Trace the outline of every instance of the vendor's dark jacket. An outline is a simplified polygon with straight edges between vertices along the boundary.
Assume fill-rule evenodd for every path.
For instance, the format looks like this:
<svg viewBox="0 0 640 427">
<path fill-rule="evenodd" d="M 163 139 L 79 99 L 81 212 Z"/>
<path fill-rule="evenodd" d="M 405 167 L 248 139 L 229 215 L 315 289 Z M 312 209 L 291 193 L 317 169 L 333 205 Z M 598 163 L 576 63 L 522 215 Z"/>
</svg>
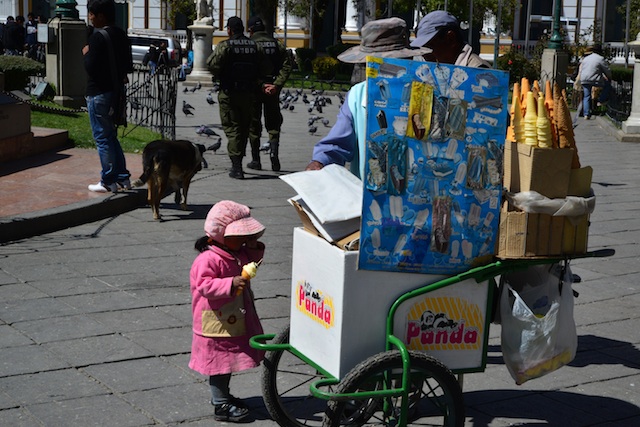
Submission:
<svg viewBox="0 0 640 427">
<path fill-rule="evenodd" d="M 270 35 L 265 31 L 257 31 L 251 36 L 251 40 L 255 41 L 263 50 L 273 68 L 271 73 L 268 77 L 268 82 L 274 84 L 279 87 L 283 87 L 292 71 L 292 64 L 289 55 L 285 46 Z"/>
<path fill-rule="evenodd" d="M 95 30 L 88 39 L 89 51 L 84 57 L 84 66 L 88 76 L 86 92 L 86 96 L 94 96 L 105 93 L 114 91 L 114 80 L 112 76 L 112 70 L 110 58 L 108 42 L 99 31 Z M 116 82 L 123 82 L 127 74 L 133 70 L 133 65 L 131 49 L 131 43 L 126 33 L 120 28 L 113 26 L 108 26 L 103 28 L 107 32 L 113 46 L 116 65 L 117 78 Z"/>
<path fill-rule="evenodd" d="M 24 49 L 25 39 L 25 28 L 16 21 L 11 21 L 6 24 L 4 31 L 3 40 L 5 49 L 10 50 L 14 50 L 21 51 Z"/>
<path fill-rule="evenodd" d="M 208 69 L 220 82 L 220 89 L 224 91 L 233 91 L 257 93 L 270 75 L 272 68 L 261 47 L 254 41 L 241 34 L 234 34 L 230 38 L 219 43 L 207 60 Z"/>
</svg>

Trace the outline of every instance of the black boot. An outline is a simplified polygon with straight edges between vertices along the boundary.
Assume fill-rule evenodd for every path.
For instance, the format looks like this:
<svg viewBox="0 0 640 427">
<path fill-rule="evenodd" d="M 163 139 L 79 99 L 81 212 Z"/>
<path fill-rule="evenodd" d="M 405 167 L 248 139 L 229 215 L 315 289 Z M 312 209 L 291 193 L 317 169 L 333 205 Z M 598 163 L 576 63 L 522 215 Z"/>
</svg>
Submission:
<svg viewBox="0 0 640 427">
<path fill-rule="evenodd" d="M 270 147 L 270 158 L 272 166 L 272 170 L 275 171 L 280 171 L 281 167 L 280 162 L 278 157 L 279 147 L 279 141 L 271 140 L 269 141 Z"/>
<path fill-rule="evenodd" d="M 247 168 L 257 170 L 261 170 L 261 164 L 260 160 L 259 147 L 254 148 L 253 146 L 251 149 L 252 157 L 252 161 L 247 164 Z"/>
<path fill-rule="evenodd" d="M 229 177 L 236 179 L 244 179 L 244 175 L 242 167 L 242 157 L 240 156 L 231 156 L 232 166 L 231 170 L 229 174 Z"/>
</svg>

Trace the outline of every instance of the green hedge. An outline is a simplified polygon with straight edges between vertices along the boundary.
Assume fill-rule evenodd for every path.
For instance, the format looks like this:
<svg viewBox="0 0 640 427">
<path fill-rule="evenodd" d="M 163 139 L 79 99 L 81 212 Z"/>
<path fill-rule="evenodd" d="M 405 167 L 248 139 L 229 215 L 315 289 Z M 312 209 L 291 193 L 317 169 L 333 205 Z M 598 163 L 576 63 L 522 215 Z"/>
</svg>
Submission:
<svg viewBox="0 0 640 427">
<path fill-rule="evenodd" d="M 40 74 L 45 72 L 45 68 L 44 64 L 26 57 L 18 56 L 0 56 L 0 72 L 4 72 L 5 82 L 5 91 L 18 90 L 22 90 L 29 85 L 29 77 Z"/>
<path fill-rule="evenodd" d="M 613 81 L 622 82 L 633 82 L 633 68 L 626 68 L 622 66 L 611 66 L 612 78 Z"/>
<path fill-rule="evenodd" d="M 522 77 L 526 77 L 531 82 L 539 79 L 539 72 L 533 63 L 522 54 L 517 52 L 515 49 L 511 49 L 506 53 L 498 58 L 497 63 L 497 68 L 501 70 L 508 71 L 510 75 L 509 79 L 511 84 L 515 82 L 520 82 Z"/>
<path fill-rule="evenodd" d="M 332 57 L 321 57 L 315 58 L 312 62 L 312 69 L 314 73 L 319 79 L 324 80 L 329 80 L 335 78 L 340 65 L 340 62 L 336 59 Z"/>
</svg>

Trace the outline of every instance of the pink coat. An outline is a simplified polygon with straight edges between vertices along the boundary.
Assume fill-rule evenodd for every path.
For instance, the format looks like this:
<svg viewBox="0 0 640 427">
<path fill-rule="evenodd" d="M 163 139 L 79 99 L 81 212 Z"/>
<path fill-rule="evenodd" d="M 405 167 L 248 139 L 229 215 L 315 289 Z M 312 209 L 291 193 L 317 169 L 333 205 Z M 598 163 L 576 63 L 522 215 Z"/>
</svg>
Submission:
<svg viewBox="0 0 640 427">
<path fill-rule="evenodd" d="M 249 369 L 259 365 L 264 353 L 249 347 L 249 337 L 264 333 L 254 305 L 253 293 L 248 286 L 241 296 L 230 295 L 233 277 L 241 274 L 242 266 L 249 262 L 261 260 L 264 253 L 264 245 L 258 249 L 243 248 L 235 254 L 238 259 L 217 246 L 212 246 L 197 256 L 193 263 L 190 274 L 190 286 L 192 299 L 193 332 L 192 349 L 189 367 L 204 375 L 218 375 Z M 244 298 L 246 335 L 234 337 L 208 337 L 203 335 L 202 324 L 202 315 L 204 310 L 216 310 L 235 298 Z"/>
</svg>

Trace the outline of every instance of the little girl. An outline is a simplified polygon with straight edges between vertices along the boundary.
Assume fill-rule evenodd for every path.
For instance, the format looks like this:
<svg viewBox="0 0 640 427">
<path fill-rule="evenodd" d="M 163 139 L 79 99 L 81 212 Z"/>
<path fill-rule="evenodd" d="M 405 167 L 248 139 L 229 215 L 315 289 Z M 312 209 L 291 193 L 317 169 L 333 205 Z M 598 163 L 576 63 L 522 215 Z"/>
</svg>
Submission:
<svg viewBox="0 0 640 427">
<path fill-rule="evenodd" d="M 230 394 L 229 387 L 231 373 L 249 369 L 258 366 L 264 353 L 250 347 L 249 337 L 264 333 L 255 308 L 250 283 L 241 276 L 242 267 L 247 263 L 261 260 L 266 246 L 257 240 L 264 234 L 265 227 L 252 217 L 248 207 L 226 199 L 215 204 L 208 213 L 204 227 L 206 235 L 196 241 L 195 248 L 200 253 L 193 262 L 190 274 L 190 287 L 192 298 L 193 332 L 192 349 L 189 368 L 209 377 L 215 420 L 236 422 L 247 416 L 249 411 L 244 403 Z"/>
</svg>

